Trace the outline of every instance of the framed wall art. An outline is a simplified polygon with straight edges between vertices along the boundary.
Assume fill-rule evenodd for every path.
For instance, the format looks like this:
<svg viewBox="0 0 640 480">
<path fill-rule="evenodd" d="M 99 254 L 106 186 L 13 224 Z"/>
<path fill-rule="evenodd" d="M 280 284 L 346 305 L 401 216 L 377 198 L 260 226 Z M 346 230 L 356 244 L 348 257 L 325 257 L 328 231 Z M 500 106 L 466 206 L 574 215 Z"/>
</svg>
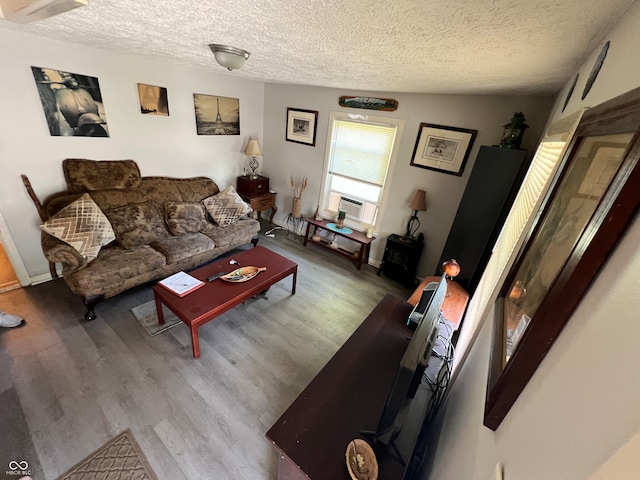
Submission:
<svg viewBox="0 0 640 480">
<path fill-rule="evenodd" d="M 484 425 L 495 431 L 509 411 L 560 334 L 639 208 L 640 160 L 640 88 L 586 110 L 542 207 L 501 287 L 495 308 L 493 345 L 489 370 Z"/>
<path fill-rule="evenodd" d="M 169 116 L 167 88 L 139 83 L 137 84 L 140 106 L 141 114 L 150 115 L 154 115 Z"/>
<path fill-rule="evenodd" d="M 49 131 L 51 136 L 72 136 L 109 137 L 109 133 L 98 78 L 53 69 L 31 66 L 32 71 L 38 90 Z"/>
<path fill-rule="evenodd" d="M 425 123 L 421 123 L 410 165 L 442 172 L 454 175 L 461 176 L 476 135 L 477 130 L 459 128 Z"/>
<path fill-rule="evenodd" d="M 235 98 L 215 96 L 202 94 L 194 94 L 194 101 L 197 135 L 240 135 L 240 126 L 239 99 Z"/>
<path fill-rule="evenodd" d="M 315 146 L 316 138 L 316 132 L 318 113 L 317 111 L 287 108 L 286 140 L 292 142 Z"/>
<path fill-rule="evenodd" d="M 610 41 L 607 41 L 602 48 L 600 53 L 596 60 L 588 77 L 583 91 L 581 99 L 584 100 L 588 94 L 592 87 L 602 67 L 610 46 Z"/>
<path fill-rule="evenodd" d="M 398 102 L 394 99 L 365 97 L 343 96 L 339 98 L 339 105 L 343 107 L 353 108 L 368 109 L 386 111 L 395 111 L 398 107 Z"/>
</svg>

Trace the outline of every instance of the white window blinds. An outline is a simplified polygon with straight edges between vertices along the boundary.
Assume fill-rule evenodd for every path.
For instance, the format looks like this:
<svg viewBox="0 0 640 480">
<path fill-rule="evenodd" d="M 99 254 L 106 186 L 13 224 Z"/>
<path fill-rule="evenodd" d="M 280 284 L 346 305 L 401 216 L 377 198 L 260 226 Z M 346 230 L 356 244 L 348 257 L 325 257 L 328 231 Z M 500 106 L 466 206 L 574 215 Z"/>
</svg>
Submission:
<svg viewBox="0 0 640 480">
<path fill-rule="evenodd" d="M 334 131 L 331 149 L 330 168 L 329 173 L 363 181 L 383 187 L 388 168 L 396 133 L 396 126 L 389 126 L 363 123 L 341 120 L 335 120 L 334 125 Z"/>
</svg>

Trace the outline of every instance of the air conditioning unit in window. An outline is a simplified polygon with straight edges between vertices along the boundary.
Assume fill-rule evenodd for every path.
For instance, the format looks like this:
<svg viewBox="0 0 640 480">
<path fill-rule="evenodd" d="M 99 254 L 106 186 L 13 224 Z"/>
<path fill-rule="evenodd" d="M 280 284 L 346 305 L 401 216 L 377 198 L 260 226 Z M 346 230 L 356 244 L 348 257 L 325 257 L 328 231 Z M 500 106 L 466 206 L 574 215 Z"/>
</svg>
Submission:
<svg viewBox="0 0 640 480">
<path fill-rule="evenodd" d="M 358 220 L 362 220 L 364 209 L 364 202 L 354 199 L 342 196 L 341 195 L 339 203 L 339 210 L 344 210 L 348 216 L 354 218 Z"/>
<path fill-rule="evenodd" d="M 336 213 L 340 210 L 343 210 L 347 212 L 347 218 L 361 223 L 374 225 L 377 212 L 377 204 L 353 197 L 346 196 L 340 193 L 331 191 L 329 195 L 327 210 Z"/>
</svg>

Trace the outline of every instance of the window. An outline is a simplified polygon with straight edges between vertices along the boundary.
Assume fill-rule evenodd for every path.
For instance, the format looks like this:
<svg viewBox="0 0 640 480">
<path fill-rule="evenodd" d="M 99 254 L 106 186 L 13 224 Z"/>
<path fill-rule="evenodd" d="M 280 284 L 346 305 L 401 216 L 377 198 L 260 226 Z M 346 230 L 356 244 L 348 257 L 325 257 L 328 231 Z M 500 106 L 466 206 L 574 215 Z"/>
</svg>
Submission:
<svg viewBox="0 0 640 480">
<path fill-rule="evenodd" d="M 396 155 L 400 136 L 404 120 L 368 115 L 357 115 L 338 112 L 330 112 L 328 147 L 326 152 L 321 201 L 321 210 L 328 216 L 335 216 L 340 209 L 347 212 L 346 223 L 357 228 L 365 229 L 376 224 L 379 211 L 384 200 L 384 187 Z"/>
</svg>

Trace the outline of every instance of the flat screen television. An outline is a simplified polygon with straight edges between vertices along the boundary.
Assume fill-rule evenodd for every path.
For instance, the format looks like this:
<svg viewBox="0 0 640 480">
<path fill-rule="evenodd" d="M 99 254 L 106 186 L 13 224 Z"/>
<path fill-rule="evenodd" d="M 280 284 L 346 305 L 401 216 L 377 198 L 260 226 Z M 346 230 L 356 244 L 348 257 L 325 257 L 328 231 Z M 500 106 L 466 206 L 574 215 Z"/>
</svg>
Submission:
<svg viewBox="0 0 640 480">
<path fill-rule="evenodd" d="M 394 442 L 402 430 L 407 411 L 418 388 L 437 339 L 440 311 L 447 289 L 446 277 L 443 275 L 438 284 L 428 284 L 423 291 L 421 300 L 416 306 L 410 317 L 411 321 L 416 321 L 416 309 L 420 310 L 421 304 L 424 309 L 419 319 L 414 333 L 401 360 L 379 421 L 375 431 L 361 432 L 372 436 L 374 442 L 392 446 L 399 460 L 405 463 L 400 452 Z"/>
</svg>

